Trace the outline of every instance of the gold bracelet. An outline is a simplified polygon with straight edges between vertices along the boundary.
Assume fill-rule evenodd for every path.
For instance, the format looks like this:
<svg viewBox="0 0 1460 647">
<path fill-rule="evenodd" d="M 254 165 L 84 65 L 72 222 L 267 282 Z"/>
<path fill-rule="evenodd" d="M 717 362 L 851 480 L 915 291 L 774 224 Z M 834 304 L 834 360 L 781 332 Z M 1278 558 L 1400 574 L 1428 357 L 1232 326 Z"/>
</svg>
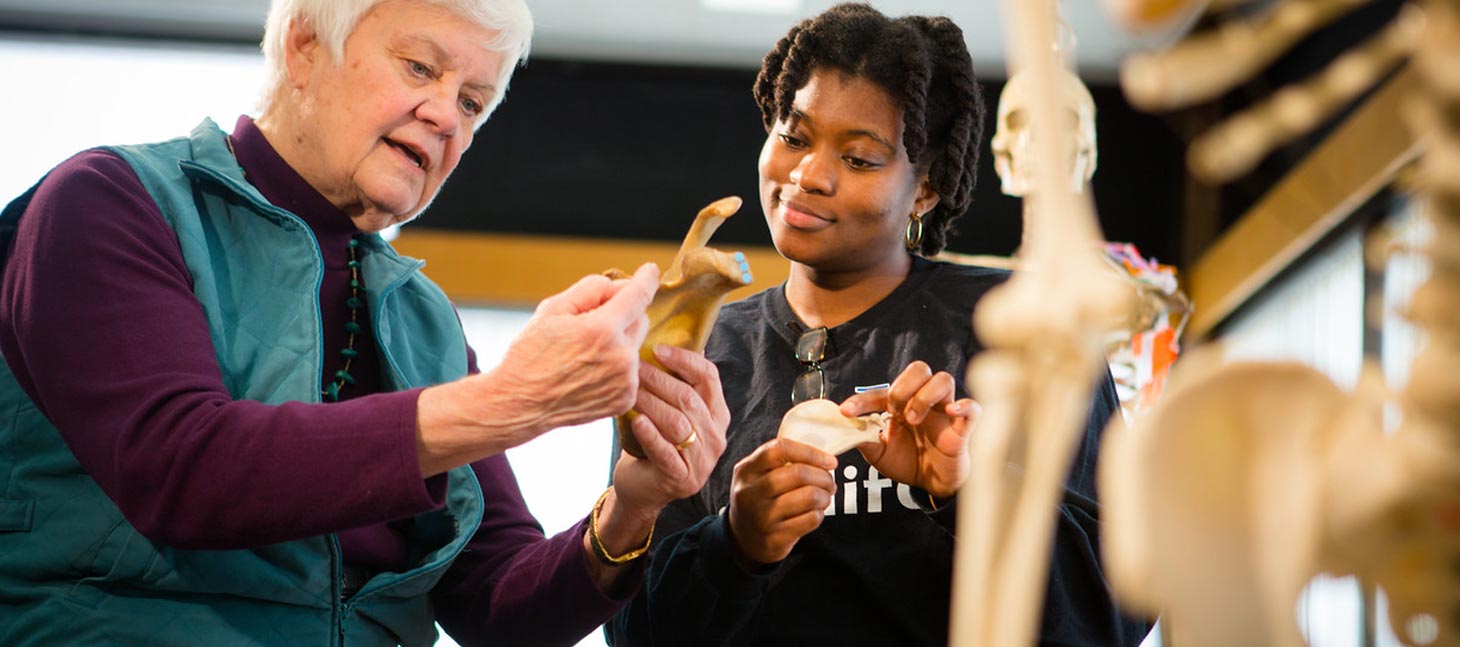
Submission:
<svg viewBox="0 0 1460 647">
<path fill-rule="evenodd" d="M 596 557 L 606 565 L 619 566 L 643 556 L 649 550 L 652 539 L 655 522 L 652 522 L 644 545 L 625 554 L 618 556 L 610 555 L 602 543 L 598 531 L 598 519 L 601 508 L 609 493 L 613 490 L 613 486 L 609 486 L 600 496 L 594 506 L 589 521 L 588 531 L 590 542 Z"/>
</svg>

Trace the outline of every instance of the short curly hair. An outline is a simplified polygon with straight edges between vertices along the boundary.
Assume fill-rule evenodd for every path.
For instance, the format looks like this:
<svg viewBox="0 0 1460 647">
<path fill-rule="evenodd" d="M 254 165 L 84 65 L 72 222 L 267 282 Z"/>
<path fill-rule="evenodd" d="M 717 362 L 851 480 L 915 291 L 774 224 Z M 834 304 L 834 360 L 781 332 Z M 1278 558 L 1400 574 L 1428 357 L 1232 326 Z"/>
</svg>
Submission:
<svg viewBox="0 0 1460 647">
<path fill-rule="evenodd" d="M 887 91 L 903 110 L 903 141 L 912 164 L 928 171 L 931 186 L 940 198 L 937 207 L 923 217 L 924 233 L 918 251 L 924 255 L 935 255 L 945 247 L 955 220 L 964 214 L 972 198 L 986 109 L 961 29 L 947 17 L 905 16 L 893 19 L 863 3 L 844 3 L 795 25 L 764 58 L 753 91 L 767 131 L 791 113 L 794 96 L 816 69 L 838 70 L 870 81 Z"/>
<path fill-rule="evenodd" d="M 261 47 L 268 75 L 260 107 L 265 110 L 285 93 L 287 82 L 285 55 L 287 33 L 291 22 L 309 23 L 338 66 L 343 64 L 345 42 L 354 31 L 363 17 L 383 0 L 271 0 Z M 478 129 L 504 97 L 516 64 L 526 61 L 533 29 L 533 20 L 524 0 L 423 0 L 428 4 L 437 5 L 496 34 L 482 46 L 504 55 L 504 65 L 496 81 L 498 90 L 472 126 Z"/>
</svg>

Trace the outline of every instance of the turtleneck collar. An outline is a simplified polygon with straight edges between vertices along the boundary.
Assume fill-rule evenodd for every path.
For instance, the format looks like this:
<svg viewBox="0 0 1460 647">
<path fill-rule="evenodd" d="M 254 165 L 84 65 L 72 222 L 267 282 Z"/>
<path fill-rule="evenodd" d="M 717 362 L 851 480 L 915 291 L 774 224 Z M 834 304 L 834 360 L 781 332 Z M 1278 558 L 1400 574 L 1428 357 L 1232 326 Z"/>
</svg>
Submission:
<svg viewBox="0 0 1460 647">
<path fill-rule="evenodd" d="M 311 229 L 318 240 L 327 267 L 335 268 L 344 266 L 348 260 L 347 246 L 349 238 L 358 232 L 348 215 L 333 205 L 281 157 L 249 116 L 239 116 L 230 139 L 234 154 L 248 181 L 271 203 L 299 216 Z"/>
</svg>

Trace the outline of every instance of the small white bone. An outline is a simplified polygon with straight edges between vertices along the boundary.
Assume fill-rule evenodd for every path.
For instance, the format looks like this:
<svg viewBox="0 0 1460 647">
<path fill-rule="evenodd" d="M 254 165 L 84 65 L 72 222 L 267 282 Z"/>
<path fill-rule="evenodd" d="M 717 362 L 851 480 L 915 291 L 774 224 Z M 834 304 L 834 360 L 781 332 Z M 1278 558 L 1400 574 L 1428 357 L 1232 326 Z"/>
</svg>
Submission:
<svg viewBox="0 0 1460 647">
<path fill-rule="evenodd" d="M 777 436 L 812 446 L 833 455 L 838 455 L 864 443 L 878 441 L 882 431 L 887 428 L 889 416 L 886 412 L 869 414 L 859 417 L 848 417 L 840 413 L 839 406 L 828 399 L 814 399 L 796 405 L 784 415 Z"/>
</svg>

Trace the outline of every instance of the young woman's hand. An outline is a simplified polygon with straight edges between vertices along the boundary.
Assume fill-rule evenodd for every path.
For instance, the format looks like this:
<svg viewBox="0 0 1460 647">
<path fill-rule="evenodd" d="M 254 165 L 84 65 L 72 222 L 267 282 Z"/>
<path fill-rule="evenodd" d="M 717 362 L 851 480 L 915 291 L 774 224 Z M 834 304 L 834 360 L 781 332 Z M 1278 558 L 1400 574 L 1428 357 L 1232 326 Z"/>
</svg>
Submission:
<svg viewBox="0 0 1460 647">
<path fill-rule="evenodd" d="M 787 440 L 771 439 L 735 465 L 728 513 L 732 540 L 742 563 L 752 568 L 776 563 L 785 559 L 800 538 L 819 527 L 837 488 L 830 472 L 837 464 L 835 457 L 807 445 Z"/>
<path fill-rule="evenodd" d="M 881 442 L 863 444 L 859 449 L 868 462 L 884 475 L 897 481 L 918 487 L 938 498 L 950 498 L 968 477 L 970 466 L 966 437 L 979 415 L 980 407 L 974 400 L 967 398 L 955 400 L 955 381 L 948 372 L 932 373 L 928 365 L 921 361 L 914 361 L 903 370 L 890 387 L 855 395 L 842 403 L 840 412 L 851 417 L 884 410 L 891 415 L 888 428 L 882 433 Z"/>
</svg>

